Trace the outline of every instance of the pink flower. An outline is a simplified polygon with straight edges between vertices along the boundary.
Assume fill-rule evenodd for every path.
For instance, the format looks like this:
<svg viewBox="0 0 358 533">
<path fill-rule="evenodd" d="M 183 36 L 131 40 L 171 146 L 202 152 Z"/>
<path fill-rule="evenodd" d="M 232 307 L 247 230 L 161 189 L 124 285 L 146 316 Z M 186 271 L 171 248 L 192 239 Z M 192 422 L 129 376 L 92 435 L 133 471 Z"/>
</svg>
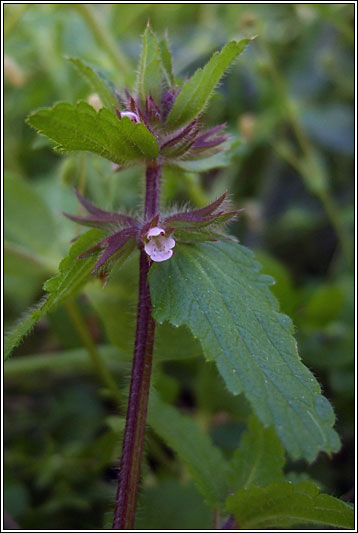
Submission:
<svg viewBox="0 0 358 533">
<path fill-rule="evenodd" d="M 127 112 L 119 112 L 119 118 L 128 117 L 133 123 L 137 123 L 141 122 L 138 115 L 136 113 L 129 111 L 125 111 Z M 117 114 L 118 116 L 118 113 Z"/>
<path fill-rule="evenodd" d="M 146 236 L 148 240 L 144 247 L 145 251 L 150 257 L 153 261 L 157 262 L 161 262 L 166 260 L 170 258 L 173 254 L 172 248 L 175 246 L 175 240 L 171 237 L 165 237 L 165 229 L 155 226 L 148 231 Z"/>
</svg>

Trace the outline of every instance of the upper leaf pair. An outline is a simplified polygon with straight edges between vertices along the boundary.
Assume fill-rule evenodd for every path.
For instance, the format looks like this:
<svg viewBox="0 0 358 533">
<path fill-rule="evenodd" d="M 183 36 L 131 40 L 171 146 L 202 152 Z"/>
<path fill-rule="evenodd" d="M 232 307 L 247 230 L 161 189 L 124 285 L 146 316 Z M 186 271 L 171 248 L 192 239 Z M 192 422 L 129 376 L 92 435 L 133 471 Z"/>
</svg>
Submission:
<svg viewBox="0 0 358 533">
<path fill-rule="evenodd" d="M 56 142 L 56 148 L 63 152 L 78 150 L 88 151 L 105 157 L 120 167 L 159 158 L 162 164 L 180 164 L 212 157 L 227 147 L 223 144 L 228 138 L 220 133 L 224 125 L 218 126 L 200 134 L 198 119 L 204 110 L 214 90 L 227 68 L 244 49 L 250 40 L 232 41 L 219 52 L 215 53 L 205 67 L 197 71 L 193 77 L 180 86 L 176 85 L 172 70 L 171 58 L 166 38 L 159 40 L 149 27 L 144 31 L 142 49 L 135 91 L 131 94 L 126 89 L 122 94 L 105 81 L 97 72 L 84 62 L 77 58 L 69 58 L 99 97 L 105 109 L 101 109 L 98 113 L 89 105 L 83 102 L 75 106 L 68 103 L 60 103 L 51 108 L 41 109 L 28 116 L 28 123 L 40 132 Z M 217 160 L 211 160 L 211 167 L 215 166 Z M 223 161 L 218 161 L 218 166 L 222 166 Z"/>
</svg>

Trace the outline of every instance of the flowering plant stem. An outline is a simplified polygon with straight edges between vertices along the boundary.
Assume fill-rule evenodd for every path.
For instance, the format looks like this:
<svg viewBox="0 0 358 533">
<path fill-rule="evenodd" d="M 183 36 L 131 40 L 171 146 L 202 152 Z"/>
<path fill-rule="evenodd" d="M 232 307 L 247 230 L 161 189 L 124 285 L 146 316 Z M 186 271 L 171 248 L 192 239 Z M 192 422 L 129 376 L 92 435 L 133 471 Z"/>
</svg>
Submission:
<svg viewBox="0 0 358 533">
<path fill-rule="evenodd" d="M 119 474 L 113 525 L 112 529 L 133 529 L 135 517 L 136 503 L 141 467 L 141 461 L 149 393 L 154 339 L 155 323 L 151 313 L 151 303 L 147 277 L 151 264 L 148 256 L 142 248 L 140 254 L 139 290 L 137 314 L 137 323 L 130 389 Z M 159 210 L 161 169 L 160 165 L 147 165 L 146 176 L 146 189 L 144 215 L 145 219 L 153 217 Z"/>
</svg>

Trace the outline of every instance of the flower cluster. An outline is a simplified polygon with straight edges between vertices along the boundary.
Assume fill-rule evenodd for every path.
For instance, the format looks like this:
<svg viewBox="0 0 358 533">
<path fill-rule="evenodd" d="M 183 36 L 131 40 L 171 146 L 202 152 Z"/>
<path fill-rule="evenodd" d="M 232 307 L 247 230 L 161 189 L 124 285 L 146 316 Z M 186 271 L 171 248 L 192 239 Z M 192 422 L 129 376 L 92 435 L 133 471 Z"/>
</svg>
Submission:
<svg viewBox="0 0 358 533">
<path fill-rule="evenodd" d="M 195 100 L 196 88 L 189 92 L 188 100 L 190 104 L 190 93 L 195 101 L 194 107 L 184 102 L 184 107 L 178 113 L 178 104 L 187 93 L 191 82 L 184 81 L 180 87 L 170 71 L 165 77 L 163 73 L 168 67 L 168 62 L 164 61 L 157 39 L 148 26 L 143 37 L 143 48 L 135 91 L 131 94 L 127 89 L 121 92 L 115 91 L 117 105 L 113 107 L 119 121 L 130 119 L 133 123 L 142 125 L 154 136 L 159 148 L 155 163 L 158 168 L 168 165 L 187 166 L 188 162 L 210 157 L 227 148 L 224 144 L 228 138 L 223 132 L 225 124 L 218 125 L 202 132 L 199 120 L 211 93 L 224 71 L 222 67 L 240 51 L 240 43 L 232 42 L 210 61 L 202 78 L 200 95 Z M 216 240 L 229 238 L 222 233 L 223 225 L 235 217 L 238 211 L 231 210 L 225 194 L 207 206 L 194 210 L 187 210 L 165 214 L 159 213 L 154 202 L 149 212 L 145 209 L 145 220 L 137 219 L 121 213 L 104 211 L 95 206 L 76 191 L 78 199 L 90 216 L 83 217 L 64 214 L 79 224 L 100 228 L 106 232 L 107 236 L 80 256 L 101 252 L 94 268 L 94 273 L 108 269 L 109 261 L 123 257 L 137 246 L 145 251 L 150 261 L 161 262 L 170 259 L 175 253 L 176 242 L 191 243 L 197 241 Z M 179 114 L 179 120 L 170 119 L 175 113 Z M 147 172 L 153 162 L 146 160 Z M 121 165 L 114 164 L 114 170 L 121 170 Z M 193 76 L 201 79 L 200 70 Z M 184 113 L 188 106 L 190 113 Z"/>
<path fill-rule="evenodd" d="M 108 266 L 108 261 L 121 258 L 136 247 L 144 248 L 149 260 L 160 262 L 171 259 L 176 242 L 214 241 L 229 238 L 221 232 L 224 224 L 234 219 L 239 211 L 230 209 L 225 194 L 210 204 L 200 209 L 183 211 L 163 216 L 156 214 L 150 221 L 142 221 L 121 213 L 103 210 L 97 207 L 75 190 L 78 199 L 90 216 L 80 216 L 64 213 L 65 216 L 82 225 L 99 228 L 105 231 L 108 235 L 78 257 L 82 258 L 94 253 L 102 252 L 92 272 L 97 273 L 104 267 Z"/>
<path fill-rule="evenodd" d="M 117 116 L 120 120 L 124 117 L 128 117 L 135 123 L 143 123 L 146 127 L 155 137 L 159 146 L 159 152 L 158 161 L 164 164 L 168 162 L 196 160 L 209 157 L 223 150 L 223 144 L 229 138 L 222 132 L 226 125 L 226 122 L 205 131 L 200 130 L 199 120 L 197 117 L 187 125 L 174 131 L 168 131 L 165 125 L 168 115 L 173 105 L 179 89 L 170 88 L 165 90 L 162 94 L 161 102 L 157 104 L 151 95 L 147 96 L 144 104 L 140 105 L 138 97 L 131 95 L 127 90 L 124 97 L 118 94 L 118 96 L 122 110 L 116 109 Z"/>
</svg>

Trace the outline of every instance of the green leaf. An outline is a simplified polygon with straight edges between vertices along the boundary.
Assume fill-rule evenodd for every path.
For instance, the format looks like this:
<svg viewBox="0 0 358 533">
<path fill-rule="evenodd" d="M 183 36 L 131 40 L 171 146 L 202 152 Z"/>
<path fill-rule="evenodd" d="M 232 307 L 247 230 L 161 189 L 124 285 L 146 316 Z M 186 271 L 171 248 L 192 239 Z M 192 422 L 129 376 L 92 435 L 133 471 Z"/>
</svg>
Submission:
<svg viewBox="0 0 358 533">
<path fill-rule="evenodd" d="M 316 485 L 319 490 L 322 491 L 324 490 L 324 485 L 320 482 L 310 476 L 307 472 L 302 472 L 290 471 L 285 474 L 284 479 L 294 485 L 296 485 L 303 482 L 304 481 L 308 481 Z"/>
<path fill-rule="evenodd" d="M 21 317 L 21 319 L 5 334 L 4 341 L 4 359 L 7 360 L 14 348 L 19 345 L 25 335 L 29 333 L 38 320 L 37 316 L 38 314 L 46 303 L 46 298 L 44 298 L 34 307 Z"/>
<path fill-rule="evenodd" d="M 162 87 L 161 52 L 157 38 L 148 25 L 143 35 L 142 44 L 142 48 L 136 85 L 136 92 L 139 96 L 141 103 L 145 103 L 147 95 L 151 95 L 156 102 L 159 103 L 161 95 Z"/>
<path fill-rule="evenodd" d="M 136 516 L 135 529 L 143 531 L 148 530 L 162 530 L 166 531 L 177 530 L 196 530 L 211 529 L 212 521 L 211 513 L 203 502 L 202 498 L 192 483 L 178 483 L 178 479 L 166 478 L 157 481 L 154 486 L 146 486 L 141 488 L 138 507 L 139 511 Z"/>
<path fill-rule="evenodd" d="M 233 396 L 223 385 L 222 379 L 219 375 L 215 363 L 206 362 L 199 367 L 196 382 L 196 402 L 197 408 L 209 416 L 215 417 L 218 413 L 226 412 L 229 415 L 232 423 L 245 423 L 251 412 L 250 406 L 243 395 Z M 231 448 L 232 451 L 237 444 L 236 433 L 231 435 L 236 439 Z"/>
<path fill-rule="evenodd" d="M 15 347 L 20 343 L 23 338 L 33 327 L 40 318 L 45 315 L 68 298 L 75 295 L 82 287 L 88 279 L 97 259 L 96 255 L 77 260 L 78 256 L 92 245 L 100 240 L 103 235 L 102 231 L 94 229 L 81 236 L 71 247 L 68 255 L 61 262 L 59 266 L 59 274 L 51 278 L 45 283 L 44 288 L 49 294 L 47 297 L 40 301 L 38 305 L 21 319 L 7 334 L 4 341 L 4 349 L 5 359 L 7 359 Z"/>
<path fill-rule="evenodd" d="M 88 104 L 80 101 L 76 106 L 62 101 L 51 108 L 40 109 L 29 116 L 27 122 L 41 134 L 45 135 L 57 143 L 56 149 L 61 153 L 78 150 L 92 152 L 120 165 L 135 161 L 155 158 L 158 154 L 158 145 L 154 136 L 140 123 L 134 124 L 128 117 L 124 117 L 120 120 L 106 108 L 100 109 L 98 113 Z"/>
<path fill-rule="evenodd" d="M 108 338 L 111 343 L 125 353 L 128 359 L 132 358 L 135 334 L 136 320 L 135 310 L 137 305 L 138 281 L 138 254 L 133 254 L 121 268 L 118 274 L 114 273 L 113 278 L 109 280 L 106 291 L 103 291 L 102 287 L 97 284 L 90 284 L 86 287 L 85 292 L 90 302 L 103 324 Z M 154 347 L 154 360 L 157 361 L 182 359 L 199 356 L 202 352 L 200 344 L 186 327 L 176 328 L 167 323 L 161 325 L 157 324 Z"/>
<path fill-rule="evenodd" d="M 176 452 L 181 460 L 187 465 L 197 487 L 204 497 L 207 504 L 212 508 L 221 507 L 227 494 L 227 464 L 218 448 L 214 446 L 207 435 L 202 432 L 194 421 L 187 416 L 181 414 L 177 409 L 164 403 L 153 388 L 150 393 L 148 413 L 148 423 L 161 438 Z"/>
<path fill-rule="evenodd" d="M 233 40 L 225 46 L 221 51 L 214 54 L 203 69 L 198 69 L 190 80 L 185 82 L 168 116 L 167 125 L 168 129 L 175 129 L 188 123 L 202 113 L 208 102 L 214 89 L 229 66 L 245 48 L 252 39 L 243 39 L 238 42 Z"/>
<path fill-rule="evenodd" d="M 271 289 L 274 294 L 280 303 L 280 308 L 291 317 L 297 307 L 297 292 L 294 287 L 289 271 L 279 260 L 266 252 L 261 250 L 259 251 L 255 251 L 255 256 L 262 266 L 262 271 L 266 274 L 273 277 L 275 280 L 275 284 Z"/>
<path fill-rule="evenodd" d="M 283 480 L 283 467 L 285 463 L 284 451 L 275 432 L 272 428 L 264 428 L 255 416 L 250 416 L 248 423 L 248 430 L 242 435 L 238 449 L 235 452 L 230 464 L 230 487 L 234 489 L 243 488 L 247 489 L 252 486 L 257 485 L 263 487 L 274 481 L 279 481 Z"/>
<path fill-rule="evenodd" d="M 159 479 L 154 485 L 141 488 L 140 492 L 138 505 L 139 511 L 136 516 L 134 529 L 141 531 L 152 530 L 156 531 L 161 530 L 168 531 L 180 529 L 182 531 L 187 529 L 191 531 L 207 529 L 211 529 L 212 523 L 212 518 L 201 496 L 192 483 L 178 483 L 177 479 L 170 477 L 166 477 L 163 479 Z M 160 506 L 160 512 L 158 512 L 158 502 Z"/>
<path fill-rule="evenodd" d="M 165 37 L 159 41 L 162 68 L 166 85 L 167 87 L 171 87 L 175 85 L 175 82 L 172 69 L 172 63 L 171 54 L 169 48 L 167 37 Z"/>
<path fill-rule="evenodd" d="M 311 372 L 303 365 L 297 352 L 291 320 L 286 316 L 279 313 L 277 301 L 269 289 L 272 279 L 258 273 L 259 266 L 248 249 L 233 242 L 218 242 L 193 245 L 178 245 L 174 256 L 168 261 L 153 265 L 149 275 L 154 317 L 160 322 L 169 321 L 174 325 L 187 324 L 194 334 L 200 341 L 207 360 L 214 360 L 229 390 L 234 394 L 245 393 L 258 417 L 265 426 L 273 426 L 283 444 L 293 458 L 304 457 L 311 462 L 320 450 L 331 452 L 339 449 L 339 439 L 332 427 L 335 417 L 328 400 L 321 395 L 320 387 Z"/>
<path fill-rule="evenodd" d="M 101 73 L 95 70 L 87 63 L 79 58 L 70 57 L 66 58 L 73 64 L 82 75 L 85 79 L 91 88 L 100 98 L 104 106 L 113 112 L 114 108 L 120 107 L 113 93 L 113 91 L 110 87 L 110 84 L 104 77 Z"/>
<path fill-rule="evenodd" d="M 234 515 L 240 529 L 260 529 L 274 528 L 283 529 L 294 525 L 310 523 L 330 525 L 340 528 L 354 529 L 354 511 L 349 505 L 338 499 L 325 494 L 319 494 L 319 490 L 315 484 L 306 481 L 295 485 L 284 481 L 269 484 L 266 488 L 252 487 L 248 489 L 241 489 L 227 499 L 227 508 Z"/>
</svg>

